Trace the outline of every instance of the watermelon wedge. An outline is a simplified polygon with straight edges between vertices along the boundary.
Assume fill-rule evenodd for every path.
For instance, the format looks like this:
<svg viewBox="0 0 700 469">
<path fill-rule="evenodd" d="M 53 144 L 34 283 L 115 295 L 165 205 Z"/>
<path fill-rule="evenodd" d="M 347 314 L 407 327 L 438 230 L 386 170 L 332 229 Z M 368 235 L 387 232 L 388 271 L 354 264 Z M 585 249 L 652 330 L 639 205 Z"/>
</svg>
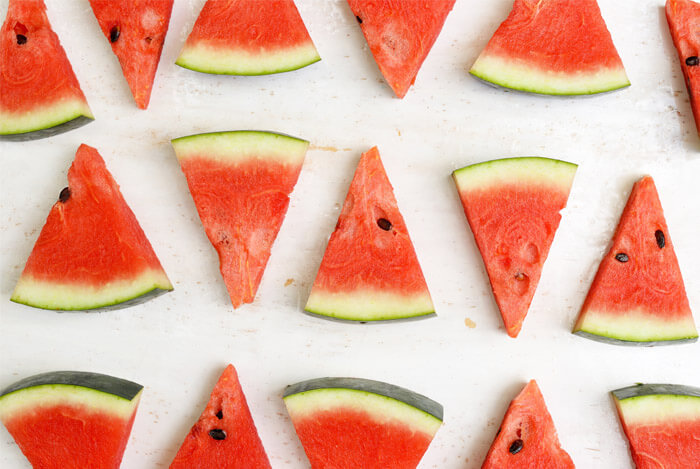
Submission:
<svg viewBox="0 0 700 469">
<path fill-rule="evenodd" d="M 198 420 L 187 435 L 169 469 L 190 469 L 194 468 L 207 469 L 258 469 L 271 467 L 249 410 L 246 399 L 240 384 L 235 368 L 229 364 L 221 375 L 212 392 L 209 402 Z"/>
<path fill-rule="evenodd" d="M 90 0 L 90 4 L 104 35 L 110 43 L 113 51 L 120 63 L 121 67 L 138 107 L 145 110 L 148 106 L 154 81 L 170 19 L 173 4 L 173 0 Z"/>
<path fill-rule="evenodd" d="M 322 378 L 302 382 L 287 387 L 283 396 L 284 401 L 297 433 L 313 469 L 331 468 L 336 469 L 405 469 L 416 468 L 442 423 L 444 410 L 441 405 L 426 397 L 400 387 L 376 381 L 354 378 Z"/>
<path fill-rule="evenodd" d="M 623 65 L 602 16 L 596 0 L 515 0 L 511 13 L 499 27 L 470 70 L 471 75 L 498 86 L 533 93 L 552 95 L 584 95 L 616 90 L 630 85 Z"/>
<path fill-rule="evenodd" d="M 102 374 L 72 371 L 59 371 L 44 373 L 23 379 L 0 392 L 0 419 L 34 468 L 51 469 L 84 468 L 118 469 L 131 431 L 143 387 L 136 383 Z"/>
<path fill-rule="evenodd" d="M 535 157 L 523 157 L 495 160 L 473 165 L 454 171 L 453 175 L 465 213 L 486 268 L 493 292 L 509 336 L 516 337 L 520 331 L 540 278 L 542 269 L 561 218 L 560 212 L 566 205 L 576 170 L 578 165 L 558 160 Z"/>
<path fill-rule="evenodd" d="M 483 464 L 481 469 L 518 469 L 522 468 L 537 469 L 566 469 L 575 467 L 568 453 L 561 447 L 553 421 L 540 390 L 535 380 L 531 380 L 514 400 L 510 404 L 501 425 Z"/>
<path fill-rule="evenodd" d="M 173 289 L 151 246 L 96 149 L 82 144 L 77 151 L 75 159 L 68 173 L 68 187 L 63 189 L 53 207 L 29 257 L 11 298 L 15 302 L 39 308 L 59 310 L 86 310 L 100 308 L 121 308 L 140 303 Z"/>
<path fill-rule="evenodd" d="M 295 70 L 319 61 L 320 57 L 309 35 L 293 0 L 231 0 L 225 1 L 207 0 L 176 62 L 179 66 L 196 71 L 213 74 L 244 75 L 260 75 L 277 73 Z"/>
<path fill-rule="evenodd" d="M 329 318 L 354 321 L 376 321 L 426 317 L 434 315 L 434 307 L 403 218 L 399 211 L 392 187 L 381 161 L 378 149 L 374 147 L 362 155 L 351 184 L 335 229 L 331 236 L 305 308 L 307 312 Z"/>
<path fill-rule="evenodd" d="M 700 3 L 688 0 L 666 0 L 666 14 L 672 38 L 679 55 L 682 70 L 687 87 L 698 133 L 700 136 L 700 13 Z"/>
<path fill-rule="evenodd" d="M 629 442 L 633 460 L 637 469 L 656 469 L 660 468 L 687 469 L 697 469 L 700 465 L 700 388 L 668 384 L 639 384 L 612 391 L 613 396 L 622 425 Z"/>
<path fill-rule="evenodd" d="M 348 3 L 360 26 L 380 71 L 398 98 L 403 98 L 415 80 L 419 70 L 436 40 L 456 0 L 403 1 L 348 0 Z"/>
<path fill-rule="evenodd" d="M 43 138 L 62 133 L 91 122 L 94 118 L 66 55 L 50 25 L 43 0 L 10 0 L 5 21 L 0 32 L 0 119 L 0 140 L 22 141 Z"/>
<path fill-rule="evenodd" d="M 269 258 L 271 249 L 285 216 L 289 202 L 289 196 L 297 180 L 310 142 L 278 133 L 255 131 L 233 131 L 193 135 L 174 139 L 172 143 L 207 235 L 219 254 L 220 268 L 234 308 L 253 301 Z"/>
<path fill-rule="evenodd" d="M 635 183 L 613 238 L 611 249 L 602 260 L 584 303 L 574 329 L 575 334 L 594 340 L 617 345 L 665 345 L 696 341 L 698 337 L 678 263 L 653 179 L 648 175 Z"/>
</svg>

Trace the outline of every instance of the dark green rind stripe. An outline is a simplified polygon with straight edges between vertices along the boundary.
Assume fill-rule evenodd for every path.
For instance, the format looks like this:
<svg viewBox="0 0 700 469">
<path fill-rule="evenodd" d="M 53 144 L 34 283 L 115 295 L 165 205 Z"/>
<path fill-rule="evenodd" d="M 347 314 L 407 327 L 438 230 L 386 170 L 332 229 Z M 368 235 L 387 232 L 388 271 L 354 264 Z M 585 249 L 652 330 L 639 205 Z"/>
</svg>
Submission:
<svg viewBox="0 0 700 469">
<path fill-rule="evenodd" d="M 180 137 L 172 139 L 171 142 L 173 143 L 190 139 L 205 138 L 208 136 L 233 136 L 237 134 L 251 134 L 257 136 L 274 137 L 286 139 L 290 139 L 301 142 L 309 143 L 307 140 L 279 132 L 262 130 L 235 130 L 231 131 L 222 131 L 194 134 Z"/>
<path fill-rule="evenodd" d="M 239 76 L 256 76 L 269 75 L 294 71 L 308 66 L 320 61 L 320 57 L 308 62 L 297 64 L 289 68 L 269 69 L 263 69 L 259 71 L 247 73 L 243 73 L 234 71 L 217 71 L 203 67 L 190 66 L 185 63 L 175 62 L 175 64 L 185 69 L 208 74 L 216 75 Z"/>
<path fill-rule="evenodd" d="M 117 396 L 130 401 L 143 389 L 143 386 L 133 382 L 119 378 L 97 373 L 76 371 L 54 371 L 35 375 L 21 380 L 11 385 L 0 392 L 0 398 L 11 393 L 30 388 L 47 385 L 67 385 L 87 388 Z"/>
<path fill-rule="evenodd" d="M 312 311 L 306 308 L 303 312 L 310 316 L 316 317 L 338 322 L 362 324 L 371 323 L 388 323 L 400 321 L 412 321 L 425 319 L 438 316 L 434 311 L 413 314 L 409 316 L 393 317 L 386 317 L 387 313 L 382 313 L 375 318 L 369 318 L 355 319 L 348 317 L 343 317 L 332 315 L 335 313 L 329 312 Z"/>
<path fill-rule="evenodd" d="M 631 83 L 610 88 L 603 88 L 599 90 L 586 91 L 577 93 L 555 92 L 548 93 L 533 89 L 523 88 L 514 88 L 497 83 L 479 75 L 473 71 L 469 71 L 470 74 L 479 81 L 492 87 L 507 91 L 514 91 L 519 93 L 532 94 L 542 96 L 560 98 L 572 97 L 577 98 L 593 97 L 602 94 L 611 93 L 631 86 Z"/>
<path fill-rule="evenodd" d="M 15 142 L 35 140 L 54 136 L 80 127 L 93 121 L 95 119 L 84 116 L 80 116 L 76 118 L 49 128 L 35 130 L 22 133 L 10 134 L 0 134 L 0 141 L 17 141 Z"/>
<path fill-rule="evenodd" d="M 700 388 L 683 385 L 667 384 L 638 384 L 635 385 L 615 390 L 610 392 L 619 400 L 650 395 L 669 395 L 695 397 L 700 398 Z"/>
<path fill-rule="evenodd" d="M 68 308 L 60 309 L 52 308 L 17 300 L 12 297 L 10 301 L 39 309 L 50 310 L 60 312 L 79 311 L 111 311 L 118 310 L 144 303 L 165 293 L 172 291 L 174 289 L 167 289 L 155 288 L 155 289 L 148 291 L 133 298 L 117 303 L 109 303 L 92 306 L 88 308 Z"/>
<path fill-rule="evenodd" d="M 583 331 L 577 331 L 572 334 L 599 342 L 613 345 L 632 346 L 640 346 L 645 347 L 674 345 L 692 343 L 697 342 L 698 337 L 693 337 L 673 339 L 649 341 L 632 341 L 598 335 Z"/>
<path fill-rule="evenodd" d="M 383 382 L 359 378 L 349 378 L 341 377 L 337 378 L 328 377 L 308 380 L 287 386 L 284 391 L 283 398 L 304 392 L 325 389 L 347 389 L 366 392 L 397 400 L 431 415 L 441 421 L 443 420 L 443 406 L 427 397 L 404 388 Z"/>
</svg>

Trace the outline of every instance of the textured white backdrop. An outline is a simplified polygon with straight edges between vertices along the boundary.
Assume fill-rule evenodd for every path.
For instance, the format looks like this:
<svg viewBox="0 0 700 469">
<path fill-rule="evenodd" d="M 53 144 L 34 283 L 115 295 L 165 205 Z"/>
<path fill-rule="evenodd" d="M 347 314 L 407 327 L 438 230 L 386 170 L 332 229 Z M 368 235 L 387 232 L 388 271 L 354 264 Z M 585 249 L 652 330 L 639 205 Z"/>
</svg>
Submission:
<svg viewBox="0 0 700 469">
<path fill-rule="evenodd" d="M 398 101 L 384 81 L 344 0 L 300 0 L 296 2 L 323 60 L 300 71 L 265 77 L 217 77 L 175 67 L 175 59 L 204 0 L 177 0 L 148 111 L 137 110 L 116 60 L 85 0 L 47 0 L 50 18 L 66 50 L 97 120 L 85 127 L 44 141 L 0 144 L 0 277 L 0 388 L 37 372 L 62 369 L 92 370 L 135 380 L 146 387 L 123 463 L 124 468 L 168 467 L 184 436 L 203 409 L 216 378 L 229 361 L 237 367 L 256 424 L 274 468 L 309 466 L 280 398 L 284 385 L 320 376 L 355 376 L 387 381 L 422 393 L 445 405 L 445 422 L 422 461 L 421 468 L 479 468 L 510 400 L 530 378 L 538 379 L 564 447 L 580 468 L 629 468 L 633 466 L 608 391 L 637 382 L 672 382 L 700 386 L 700 344 L 649 349 L 613 347 L 576 337 L 569 332 L 634 181 L 645 173 L 655 177 L 696 319 L 700 323 L 700 148 L 675 51 L 670 40 L 660 0 L 600 0 L 600 6 L 632 82 L 630 89 L 586 99 L 548 98 L 494 90 L 467 75 L 468 68 L 512 6 L 512 0 L 459 0 L 407 97 Z M 49 209 L 66 183 L 65 175 L 80 142 L 97 146 L 150 240 L 176 290 L 145 304 L 117 312 L 57 314 L 10 303 L 9 297 Z M 275 129 L 313 142 L 255 302 L 233 311 L 218 271 L 217 258 L 202 229 L 169 139 L 194 133 L 230 129 Z M 360 154 L 378 144 L 436 305 L 438 317 L 418 322 L 361 326 L 324 321 L 301 313 Z M 529 315 L 518 340 L 507 337 L 450 176 L 455 168 L 489 159 L 525 155 L 547 156 L 581 164 Z M 0 430 L 0 468 L 24 468 L 29 466 L 4 428 Z M 1 0 L 0 13 L 4 19 L 8 1 Z"/>
</svg>

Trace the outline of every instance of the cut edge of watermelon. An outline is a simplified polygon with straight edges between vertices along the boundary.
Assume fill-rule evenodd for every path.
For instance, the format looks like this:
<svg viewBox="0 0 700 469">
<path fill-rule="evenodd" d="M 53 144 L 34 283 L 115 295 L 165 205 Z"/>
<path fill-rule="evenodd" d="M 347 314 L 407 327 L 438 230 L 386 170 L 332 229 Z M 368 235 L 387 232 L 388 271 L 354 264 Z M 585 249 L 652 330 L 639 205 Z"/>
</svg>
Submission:
<svg viewBox="0 0 700 469">
<path fill-rule="evenodd" d="M 332 293 L 312 290 L 305 307 L 306 312 L 315 315 L 343 321 L 358 322 L 377 322 L 428 318 L 436 315 L 431 296 L 427 293 L 421 293 L 410 295 L 366 288 L 350 292 Z"/>
<path fill-rule="evenodd" d="M 51 105 L 20 113 L 13 113 L 0 110 L 0 140 L 13 141 L 24 141 L 38 139 L 53 136 L 80 127 L 93 121 L 94 117 L 85 100 L 76 98 L 60 101 Z"/>
<path fill-rule="evenodd" d="M 514 63 L 512 59 L 495 55 L 487 55 L 481 54 L 468 73 L 489 84 L 504 88 L 536 94 L 570 96 L 595 94 L 613 91 L 630 86 L 630 82 L 625 71 L 624 67 L 614 68 L 603 68 L 595 72 L 584 72 L 571 74 L 550 72 L 524 64 Z"/>
<path fill-rule="evenodd" d="M 548 184 L 568 193 L 572 185 L 578 165 L 566 161 L 542 157 L 515 157 L 487 161 L 464 167 L 453 172 L 453 177 L 460 191 L 480 190 L 503 184 L 515 183 Z"/>
<path fill-rule="evenodd" d="M 243 50 L 223 49 L 205 41 L 201 41 L 195 44 L 186 44 L 183 48 L 175 63 L 184 68 L 204 73 L 215 74 L 252 76 L 278 73 L 292 71 L 305 67 L 321 60 L 315 45 L 311 41 L 294 47 L 274 50 L 258 54 L 254 54 Z"/>
<path fill-rule="evenodd" d="M 11 297 L 11 301 L 29 306 L 44 309 L 70 311 L 80 311 L 104 308 L 109 309 L 118 309 L 136 305 L 173 290 L 172 284 L 162 270 L 148 269 L 134 279 L 111 282 L 104 288 L 96 288 L 91 285 L 83 285 L 72 283 L 63 284 L 33 279 L 30 275 L 22 275 L 19 280 Z"/>
<path fill-rule="evenodd" d="M 620 416 L 624 415 L 624 421 L 626 425 L 646 425 L 671 420 L 683 421 L 700 420 L 700 388 L 680 385 L 662 384 L 642 384 L 611 391 Z"/>
<path fill-rule="evenodd" d="M 272 158 L 292 164 L 302 164 L 309 146 L 309 142 L 299 138 L 275 132 L 265 131 L 241 130 L 206 133 L 187 136 L 171 140 L 178 160 L 184 160 L 189 158 L 204 157 L 210 160 L 215 160 L 225 163 L 231 163 L 247 160 L 251 158 Z"/>
</svg>

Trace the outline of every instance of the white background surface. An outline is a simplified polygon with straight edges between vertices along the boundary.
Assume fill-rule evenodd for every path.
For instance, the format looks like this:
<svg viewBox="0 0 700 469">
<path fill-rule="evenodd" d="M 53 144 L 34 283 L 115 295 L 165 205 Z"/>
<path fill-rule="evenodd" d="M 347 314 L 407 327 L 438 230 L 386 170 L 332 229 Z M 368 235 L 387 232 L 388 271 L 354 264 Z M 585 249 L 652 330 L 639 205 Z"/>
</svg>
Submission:
<svg viewBox="0 0 700 469">
<path fill-rule="evenodd" d="M 646 349 L 609 346 L 573 336 L 569 333 L 634 181 L 645 173 L 655 177 L 697 322 L 700 308 L 700 148 L 675 50 L 671 43 L 660 0 L 600 0 L 599 4 L 632 83 L 629 89 L 584 99 L 538 97 L 493 89 L 468 76 L 467 71 L 499 23 L 507 16 L 513 0 L 459 0 L 406 99 L 397 100 L 380 75 L 353 15 L 343 0 L 300 0 L 296 3 L 323 60 L 299 71 L 267 77 L 217 77 L 175 67 L 174 61 L 204 0 L 176 0 L 149 110 L 137 110 L 119 67 L 85 0 L 47 0 L 50 16 L 97 120 L 85 127 L 46 140 L 1 144 L 0 199 L 0 388 L 35 373 L 64 369 L 96 371 L 134 380 L 146 387 L 122 466 L 126 468 L 167 467 L 189 429 L 203 409 L 217 377 L 229 361 L 236 366 L 262 440 L 274 467 L 303 468 L 309 466 L 280 397 L 285 385 L 321 376 L 355 376 L 387 381 L 427 395 L 445 406 L 445 422 L 422 461 L 421 468 L 479 468 L 509 402 L 531 377 L 538 380 L 564 446 L 580 468 L 624 468 L 633 466 L 608 391 L 638 382 L 670 382 L 700 386 L 700 344 Z M 59 314 L 10 303 L 9 298 L 51 205 L 66 184 L 65 175 L 80 142 L 97 147 L 150 240 L 176 290 L 145 304 L 116 312 Z M 233 311 L 218 269 L 217 257 L 204 233 L 169 140 L 194 133 L 237 129 L 275 130 L 308 139 L 312 143 L 255 302 Z M 434 299 L 439 317 L 415 322 L 361 326 L 321 320 L 301 313 L 360 154 L 378 144 Z M 559 158 L 580 164 L 571 195 L 523 330 L 515 341 L 507 336 L 449 173 L 456 168 L 489 159 L 525 155 Z M 0 429 L 0 468 L 23 468 L 29 466 L 5 429 Z M 467 317 L 477 326 L 465 327 Z M 0 4 L 3 19 L 7 0 Z"/>
</svg>

